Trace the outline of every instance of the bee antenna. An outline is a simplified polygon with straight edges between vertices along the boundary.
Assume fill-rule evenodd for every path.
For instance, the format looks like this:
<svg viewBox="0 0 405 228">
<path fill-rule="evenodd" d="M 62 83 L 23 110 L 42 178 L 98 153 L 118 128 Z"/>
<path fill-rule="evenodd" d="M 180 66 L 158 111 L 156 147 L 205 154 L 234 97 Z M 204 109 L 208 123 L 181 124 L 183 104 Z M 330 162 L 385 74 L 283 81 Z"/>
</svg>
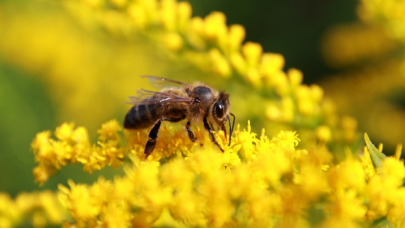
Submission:
<svg viewBox="0 0 405 228">
<path fill-rule="evenodd" d="M 233 120 L 232 126 L 231 123 L 230 118 L 228 114 L 228 119 L 230 131 L 229 138 L 229 147 L 231 144 L 231 137 L 233 133 L 234 128 L 235 120 L 236 119 L 234 114 L 230 113 L 230 115 L 232 115 L 234 119 Z"/>
</svg>

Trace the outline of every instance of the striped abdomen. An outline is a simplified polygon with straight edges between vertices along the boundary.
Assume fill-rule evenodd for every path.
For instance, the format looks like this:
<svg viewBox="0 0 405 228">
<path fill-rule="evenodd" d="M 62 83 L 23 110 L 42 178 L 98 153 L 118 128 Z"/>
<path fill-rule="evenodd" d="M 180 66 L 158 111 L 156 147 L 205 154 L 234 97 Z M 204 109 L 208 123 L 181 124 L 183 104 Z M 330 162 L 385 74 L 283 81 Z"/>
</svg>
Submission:
<svg viewBox="0 0 405 228">
<path fill-rule="evenodd" d="M 152 126 L 158 119 L 162 117 L 162 111 L 163 113 L 162 104 L 149 104 L 145 105 L 141 104 L 136 104 L 138 105 L 135 105 L 130 109 L 125 117 L 124 124 L 124 128 L 131 129 L 143 129 Z"/>
</svg>

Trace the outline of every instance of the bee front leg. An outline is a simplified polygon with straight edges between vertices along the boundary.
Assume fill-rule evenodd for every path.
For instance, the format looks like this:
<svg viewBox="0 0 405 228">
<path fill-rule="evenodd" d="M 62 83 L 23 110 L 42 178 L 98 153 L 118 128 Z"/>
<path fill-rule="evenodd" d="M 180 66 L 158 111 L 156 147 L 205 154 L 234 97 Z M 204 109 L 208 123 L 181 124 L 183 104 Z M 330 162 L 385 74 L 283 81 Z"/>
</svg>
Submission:
<svg viewBox="0 0 405 228">
<path fill-rule="evenodd" d="M 198 141 L 198 140 L 193 131 L 191 130 L 190 126 L 191 124 L 189 120 L 186 125 L 186 129 L 188 133 L 188 135 L 191 141 L 194 142 Z M 203 145 L 200 141 L 200 146 L 204 146 Z"/>
<path fill-rule="evenodd" d="M 218 143 L 215 138 L 211 128 L 210 127 L 207 121 L 206 117 L 204 117 L 203 120 L 204 126 L 205 128 L 209 133 L 211 140 L 214 144 L 218 146 L 221 151 L 224 152 L 224 151 Z"/>
<path fill-rule="evenodd" d="M 162 119 L 159 119 L 155 124 L 149 133 L 148 138 L 148 140 L 145 146 L 144 155 L 145 153 L 145 160 L 147 160 L 148 156 L 151 154 L 154 149 L 156 145 L 157 140 L 159 131 L 161 124 Z"/>
</svg>

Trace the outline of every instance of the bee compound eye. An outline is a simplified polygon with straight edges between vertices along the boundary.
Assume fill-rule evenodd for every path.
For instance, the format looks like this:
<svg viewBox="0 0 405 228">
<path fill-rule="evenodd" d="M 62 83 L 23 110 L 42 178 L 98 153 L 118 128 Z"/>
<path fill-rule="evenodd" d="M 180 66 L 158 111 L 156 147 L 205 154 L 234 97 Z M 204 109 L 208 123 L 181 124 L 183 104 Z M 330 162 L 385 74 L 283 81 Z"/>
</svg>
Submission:
<svg viewBox="0 0 405 228">
<path fill-rule="evenodd" d="M 225 113 L 225 107 L 221 99 L 220 101 L 219 101 L 215 104 L 214 111 L 214 115 L 219 118 L 223 118 L 223 117 Z"/>
</svg>

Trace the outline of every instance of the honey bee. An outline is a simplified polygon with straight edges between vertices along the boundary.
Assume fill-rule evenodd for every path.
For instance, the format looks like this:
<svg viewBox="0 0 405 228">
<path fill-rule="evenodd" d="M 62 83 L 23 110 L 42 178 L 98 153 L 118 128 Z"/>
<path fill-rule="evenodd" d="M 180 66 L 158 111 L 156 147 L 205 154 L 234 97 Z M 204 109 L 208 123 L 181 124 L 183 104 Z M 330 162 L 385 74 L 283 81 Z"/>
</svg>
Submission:
<svg viewBox="0 0 405 228">
<path fill-rule="evenodd" d="M 223 130 L 227 138 L 226 125 L 227 119 L 229 123 L 229 146 L 231 143 L 231 136 L 234 130 L 235 116 L 230 111 L 230 107 L 229 94 L 218 91 L 200 82 L 189 84 L 165 78 L 150 76 L 142 76 L 140 77 L 149 79 L 149 84 L 156 88 L 163 89 L 157 92 L 142 89 L 137 91 L 137 96 L 129 96 L 130 101 L 125 103 L 133 105 L 126 115 L 124 121 L 124 128 L 129 129 L 144 129 L 153 126 L 150 130 L 144 151 L 145 159 L 152 153 L 156 145 L 159 131 L 162 121 L 177 122 L 187 119 L 185 128 L 191 141 L 195 143 L 198 139 L 190 128 L 191 124 L 198 124 L 202 121 L 205 129 L 209 132 L 211 141 L 223 152 L 223 150 L 216 140 L 213 134 L 213 126 L 217 126 L 219 130 Z M 231 126 L 230 114 L 233 116 L 233 121 Z"/>
</svg>

